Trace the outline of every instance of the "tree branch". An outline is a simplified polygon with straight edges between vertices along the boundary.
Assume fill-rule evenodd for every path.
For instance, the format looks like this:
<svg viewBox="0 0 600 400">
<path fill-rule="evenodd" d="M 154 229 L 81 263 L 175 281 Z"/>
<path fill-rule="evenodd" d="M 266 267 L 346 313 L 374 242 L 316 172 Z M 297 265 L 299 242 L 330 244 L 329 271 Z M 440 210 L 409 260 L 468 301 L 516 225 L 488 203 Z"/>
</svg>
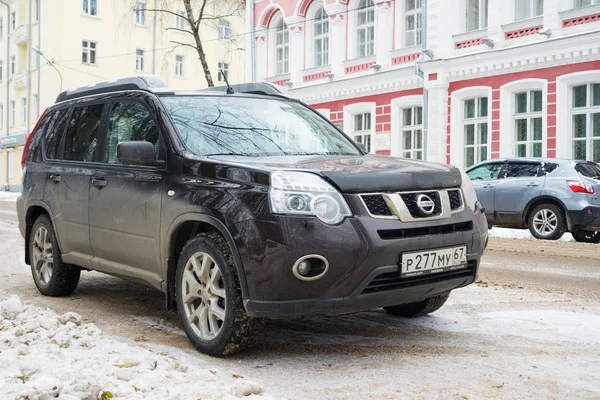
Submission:
<svg viewBox="0 0 600 400">
<path fill-rule="evenodd" d="M 164 29 L 166 30 L 171 30 L 178 31 L 183 33 L 187 33 L 191 35 L 193 35 L 193 32 L 189 30 L 182 29 L 171 27 L 167 28 Z"/>
<path fill-rule="evenodd" d="M 160 12 L 169 14 L 173 15 L 177 17 L 181 17 L 182 18 L 189 23 L 190 23 L 190 20 L 183 14 L 179 14 L 175 12 L 169 10 L 163 9 L 144 9 L 145 11 L 154 12 Z M 136 11 L 137 11 L 137 9 L 133 9 Z"/>
<path fill-rule="evenodd" d="M 204 15 L 204 11 L 207 4 L 207 0 L 203 0 L 203 3 L 201 8 L 200 11 L 199 17 L 197 22 L 196 23 L 197 28 L 199 28 L 199 25 L 200 23 L 203 19 Z"/>
<path fill-rule="evenodd" d="M 192 48 L 195 50 L 197 50 L 197 47 L 191 44 L 179 42 L 177 41 L 172 41 L 172 40 L 168 42 L 175 44 L 179 46 L 184 46 Z"/>
</svg>

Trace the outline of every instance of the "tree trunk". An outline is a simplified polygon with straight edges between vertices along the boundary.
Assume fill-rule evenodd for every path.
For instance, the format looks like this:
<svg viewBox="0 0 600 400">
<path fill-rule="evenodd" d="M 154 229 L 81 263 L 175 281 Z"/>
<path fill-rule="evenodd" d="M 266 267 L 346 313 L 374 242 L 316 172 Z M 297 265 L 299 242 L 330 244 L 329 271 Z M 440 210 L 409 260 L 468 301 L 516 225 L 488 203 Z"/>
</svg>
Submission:
<svg viewBox="0 0 600 400">
<path fill-rule="evenodd" d="M 199 33 L 200 24 L 202 20 L 207 0 L 203 0 L 201 9 L 198 18 L 197 23 L 194 17 L 192 8 L 191 4 L 191 0 L 183 0 L 190 27 L 196 44 L 196 48 L 198 55 L 200 61 L 204 72 L 205 77 L 208 87 L 213 87 L 214 83 L 212 77 L 209 66 L 206 60 L 206 56 L 204 51 L 202 42 Z"/>
</svg>

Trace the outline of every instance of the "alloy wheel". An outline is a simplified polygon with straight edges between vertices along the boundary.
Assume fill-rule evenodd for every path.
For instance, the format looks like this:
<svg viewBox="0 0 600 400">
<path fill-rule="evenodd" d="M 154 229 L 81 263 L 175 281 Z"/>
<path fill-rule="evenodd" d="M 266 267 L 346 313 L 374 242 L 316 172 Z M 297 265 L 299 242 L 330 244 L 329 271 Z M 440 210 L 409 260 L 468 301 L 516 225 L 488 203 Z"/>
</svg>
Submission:
<svg viewBox="0 0 600 400">
<path fill-rule="evenodd" d="M 217 337 L 222 329 L 225 320 L 227 303 L 224 283 L 221 271 L 214 259 L 208 253 L 198 252 L 189 257 L 183 272 L 182 295 L 185 316 L 193 330 L 202 340 L 211 340 Z"/>
<path fill-rule="evenodd" d="M 552 234 L 557 228 L 558 224 L 558 216 L 552 211 L 548 209 L 540 209 L 534 216 L 533 221 L 533 225 L 536 232 L 540 235 L 544 236 L 548 236 Z"/>
<path fill-rule="evenodd" d="M 32 264 L 34 267 L 34 272 L 36 279 L 40 285 L 47 286 L 52 278 L 54 267 L 54 262 L 53 247 L 50 235 L 45 227 L 39 226 L 34 237 L 32 249 Z"/>
</svg>

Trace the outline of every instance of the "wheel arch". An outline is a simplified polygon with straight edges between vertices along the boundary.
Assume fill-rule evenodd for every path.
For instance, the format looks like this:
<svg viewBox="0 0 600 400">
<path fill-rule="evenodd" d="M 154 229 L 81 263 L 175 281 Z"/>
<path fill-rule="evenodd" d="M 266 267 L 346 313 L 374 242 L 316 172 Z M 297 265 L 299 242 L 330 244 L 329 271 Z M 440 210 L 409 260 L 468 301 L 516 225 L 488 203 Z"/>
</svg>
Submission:
<svg viewBox="0 0 600 400">
<path fill-rule="evenodd" d="M 225 224 L 215 217 L 209 215 L 198 213 L 188 213 L 178 216 L 171 224 L 167 233 L 165 245 L 165 253 L 166 267 L 163 273 L 163 290 L 166 295 L 167 309 L 175 309 L 175 277 L 179 253 L 187 241 L 191 238 L 201 233 L 215 232 L 220 234 L 227 242 L 231 251 L 240 283 L 243 298 L 248 299 L 248 290 L 246 277 L 243 266 L 242 260 L 233 236 Z"/>
<path fill-rule="evenodd" d="M 548 203 L 553 204 L 557 206 L 562 210 L 566 220 L 567 228 L 570 232 L 572 225 L 571 220 L 567 208 L 563 202 L 559 199 L 555 197 L 549 196 L 542 196 L 532 199 L 526 206 L 523 215 L 523 225 L 528 226 L 529 217 L 534 208 L 542 204 Z"/>
<path fill-rule="evenodd" d="M 36 220 L 42 215 L 48 215 L 51 221 L 53 227 L 55 226 L 54 221 L 54 217 L 49 208 L 48 205 L 42 202 L 31 202 L 26 209 L 25 218 L 25 263 L 30 266 L 30 253 L 29 249 L 31 230 Z M 59 249 L 62 249 L 60 239 L 54 228 L 57 244 Z"/>
</svg>

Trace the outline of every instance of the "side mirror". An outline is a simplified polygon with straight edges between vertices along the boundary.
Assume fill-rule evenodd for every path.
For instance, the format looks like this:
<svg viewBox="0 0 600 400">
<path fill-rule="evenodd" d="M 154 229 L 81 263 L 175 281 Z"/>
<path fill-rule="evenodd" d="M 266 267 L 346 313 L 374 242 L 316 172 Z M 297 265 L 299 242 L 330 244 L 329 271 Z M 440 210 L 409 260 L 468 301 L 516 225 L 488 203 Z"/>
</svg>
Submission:
<svg viewBox="0 0 600 400">
<path fill-rule="evenodd" d="M 158 166 L 164 164 L 161 162 L 157 162 L 154 146 L 150 142 L 144 141 L 129 141 L 125 142 L 117 143 L 117 163 L 124 165 L 147 166 Z"/>
</svg>

